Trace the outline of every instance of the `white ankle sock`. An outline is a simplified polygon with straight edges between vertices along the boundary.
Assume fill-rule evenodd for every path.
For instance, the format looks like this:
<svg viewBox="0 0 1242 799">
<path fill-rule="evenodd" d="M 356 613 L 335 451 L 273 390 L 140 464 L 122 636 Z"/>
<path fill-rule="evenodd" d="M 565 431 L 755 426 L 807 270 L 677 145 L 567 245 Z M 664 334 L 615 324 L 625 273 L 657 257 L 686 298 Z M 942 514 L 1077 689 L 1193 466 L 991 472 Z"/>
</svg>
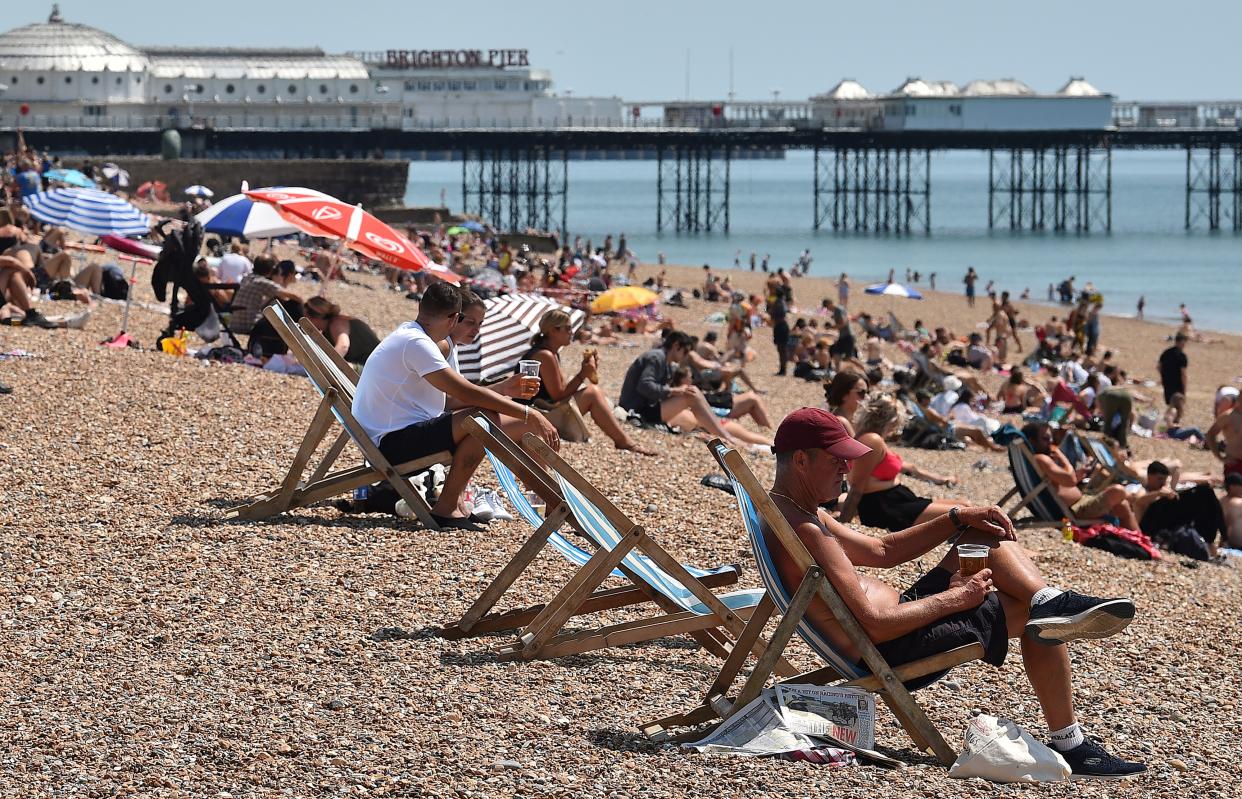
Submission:
<svg viewBox="0 0 1242 799">
<path fill-rule="evenodd" d="M 1084 735 L 1079 723 L 1076 722 L 1060 730 L 1050 732 L 1050 742 L 1053 748 L 1060 752 L 1064 752 L 1074 748 L 1084 742 Z"/>
<path fill-rule="evenodd" d="M 1045 602 L 1063 593 L 1063 590 L 1048 586 L 1041 589 L 1034 594 L 1030 602 L 1030 607 L 1034 607 L 1038 604 Z"/>
</svg>

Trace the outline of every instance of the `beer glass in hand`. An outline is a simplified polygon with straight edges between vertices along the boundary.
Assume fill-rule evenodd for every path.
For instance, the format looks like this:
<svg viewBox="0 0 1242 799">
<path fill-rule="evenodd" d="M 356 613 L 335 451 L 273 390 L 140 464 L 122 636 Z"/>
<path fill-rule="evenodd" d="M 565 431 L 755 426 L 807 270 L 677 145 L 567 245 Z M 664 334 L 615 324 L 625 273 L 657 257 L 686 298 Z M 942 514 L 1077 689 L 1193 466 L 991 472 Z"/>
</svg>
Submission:
<svg viewBox="0 0 1242 799">
<path fill-rule="evenodd" d="M 535 360 L 520 360 L 519 365 L 520 385 L 521 391 L 519 396 L 526 401 L 533 398 L 540 388 L 540 362 Z"/>
</svg>

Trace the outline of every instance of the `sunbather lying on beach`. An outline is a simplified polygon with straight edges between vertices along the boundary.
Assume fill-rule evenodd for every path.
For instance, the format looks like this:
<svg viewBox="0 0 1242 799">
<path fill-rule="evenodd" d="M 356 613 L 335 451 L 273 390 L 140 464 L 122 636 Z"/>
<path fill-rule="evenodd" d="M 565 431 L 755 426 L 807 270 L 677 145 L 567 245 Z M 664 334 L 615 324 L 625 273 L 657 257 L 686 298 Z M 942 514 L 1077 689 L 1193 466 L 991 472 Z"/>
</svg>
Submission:
<svg viewBox="0 0 1242 799">
<path fill-rule="evenodd" d="M 864 470 L 859 461 L 871 454 L 866 443 L 852 439 L 835 417 L 819 409 L 803 408 L 788 416 L 779 426 L 773 448 L 777 455 L 776 475 L 769 495 L 887 662 L 893 667 L 972 643 L 983 643 L 986 663 L 999 667 L 1007 655 L 1009 638 L 1019 638 L 1024 668 L 1043 712 L 1051 744 L 1068 762 L 1075 777 L 1120 778 L 1146 771 L 1145 764 L 1117 759 L 1081 729 L 1074 707 L 1069 641 L 1112 636 L 1127 627 L 1136 610 L 1129 599 L 1101 599 L 1049 586 L 1015 539 L 1012 523 L 999 507 L 953 507 L 914 526 L 880 537 L 860 534 L 817 507 L 838 498 L 842 477 Z M 989 567 L 966 579 L 961 573 L 954 549 L 903 593 L 857 567 L 890 568 L 919 559 L 947 541 L 987 545 Z M 844 656 L 858 659 L 862 656 L 819 597 L 809 606 L 809 620 Z M 781 582 L 792 593 L 804 575 L 771 531 L 764 531 Z M 940 678 L 941 672 L 911 685 L 916 688 Z"/>
</svg>

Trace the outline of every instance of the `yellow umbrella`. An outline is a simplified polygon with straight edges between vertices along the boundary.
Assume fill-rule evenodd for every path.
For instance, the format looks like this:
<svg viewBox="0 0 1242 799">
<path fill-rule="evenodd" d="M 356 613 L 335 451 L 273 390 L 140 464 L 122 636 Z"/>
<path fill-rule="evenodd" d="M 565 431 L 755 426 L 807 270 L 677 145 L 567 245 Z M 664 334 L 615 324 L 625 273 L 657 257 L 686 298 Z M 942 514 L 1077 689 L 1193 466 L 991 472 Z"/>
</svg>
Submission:
<svg viewBox="0 0 1242 799">
<path fill-rule="evenodd" d="M 611 289 L 601 294 L 592 301 L 591 306 L 592 313 L 609 313 L 652 305 L 659 300 L 659 295 L 652 291 L 638 286 L 624 286 Z"/>
</svg>

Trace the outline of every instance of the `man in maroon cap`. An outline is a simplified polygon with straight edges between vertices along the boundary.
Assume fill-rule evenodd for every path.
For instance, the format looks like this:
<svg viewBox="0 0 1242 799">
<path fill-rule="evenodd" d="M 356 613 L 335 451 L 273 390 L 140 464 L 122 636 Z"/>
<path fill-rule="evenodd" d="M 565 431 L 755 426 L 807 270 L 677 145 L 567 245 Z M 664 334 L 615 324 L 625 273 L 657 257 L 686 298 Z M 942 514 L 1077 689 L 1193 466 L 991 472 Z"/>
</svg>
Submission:
<svg viewBox="0 0 1242 799">
<path fill-rule="evenodd" d="M 862 534 L 837 521 L 818 506 L 837 498 L 850 464 L 870 450 L 850 436 L 835 415 L 817 408 L 802 408 L 790 414 L 778 427 L 773 447 L 777 463 L 771 498 L 889 664 L 895 666 L 975 642 L 984 644 L 988 664 L 1002 665 L 1010 637 L 1019 638 L 1027 674 L 1042 707 L 1053 745 L 1070 765 L 1076 777 L 1120 778 L 1146 771 L 1144 764 L 1124 761 L 1106 752 L 1095 739 L 1085 737 L 1075 717 L 1067 643 L 1078 639 L 1103 638 L 1121 631 L 1132 619 L 1136 608 L 1129 599 L 1100 599 L 1049 587 L 1015 540 L 1012 523 L 999 507 L 962 507 L 908 529 L 878 537 Z M 940 563 L 902 593 L 856 567 L 889 568 L 920 558 L 945 542 L 988 545 L 990 567 L 963 579 L 953 545 Z M 821 599 L 815 599 L 807 612 L 812 623 L 847 658 L 861 657 Z M 792 593 L 804 576 L 771 530 L 764 533 L 781 581 Z M 944 673 L 909 683 L 910 688 L 926 686 Z"/>
</svg>

